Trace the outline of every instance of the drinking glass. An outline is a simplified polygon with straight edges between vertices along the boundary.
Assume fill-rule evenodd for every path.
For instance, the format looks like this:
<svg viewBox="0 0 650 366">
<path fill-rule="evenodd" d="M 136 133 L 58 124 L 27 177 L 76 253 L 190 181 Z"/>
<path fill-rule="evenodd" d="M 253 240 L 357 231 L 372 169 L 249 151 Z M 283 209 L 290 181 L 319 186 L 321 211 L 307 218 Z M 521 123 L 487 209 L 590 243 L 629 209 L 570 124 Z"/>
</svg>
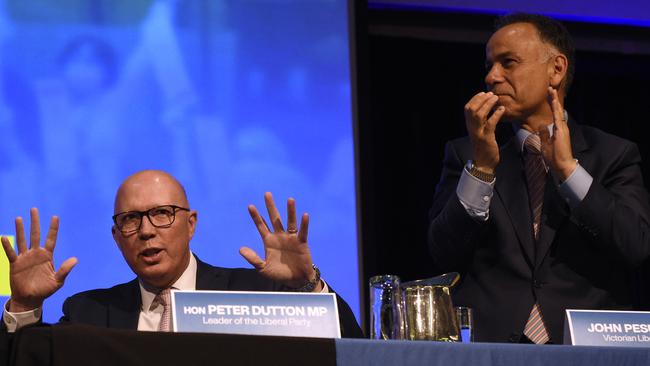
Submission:
<svg viewBox="0 0 650 366">
<path fill-rule="evenodd" d="M 463 306 L 457 306 L 455 308 L 460 328 L 461 340 L 463 343 L 467 343 L 474 342 L 473 331 L 473 313 L 471 308 Z"/>
<path fill-rule="evenodd" d="M 402 306 L 401 302 L 400 283 L 399 277 L 394 275 L 378 275 L 370 278 L 369 282 L 370 312 L 370 339 L 404 339 L 404 326 Z"/>
</svg>

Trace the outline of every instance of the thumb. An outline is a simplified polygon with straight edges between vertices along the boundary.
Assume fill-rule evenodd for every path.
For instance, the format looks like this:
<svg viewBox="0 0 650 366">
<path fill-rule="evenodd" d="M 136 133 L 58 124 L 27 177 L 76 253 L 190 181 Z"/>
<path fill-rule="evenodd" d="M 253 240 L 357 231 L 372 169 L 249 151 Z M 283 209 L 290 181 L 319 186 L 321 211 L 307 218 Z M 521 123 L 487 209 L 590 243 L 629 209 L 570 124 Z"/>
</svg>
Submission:
<svg viewBox="0 0 650 366">
<path fill-rule="evenodd" d="M 262 270 L 265 266 L 265 261 L 260 258 L 255 251 L 247 247 L 241 247 L 239 251 L 240 255 L 254 267 L 258 270 Z"/>
<path fill-rule="evenodd" d="M 58 282 L 62 284 L 72 269 L 78 262 L 78 261 L 76 257 L 72 257 L 64 261 L 57 272 L 56 271 L 55 277 Z"/>
</svg>

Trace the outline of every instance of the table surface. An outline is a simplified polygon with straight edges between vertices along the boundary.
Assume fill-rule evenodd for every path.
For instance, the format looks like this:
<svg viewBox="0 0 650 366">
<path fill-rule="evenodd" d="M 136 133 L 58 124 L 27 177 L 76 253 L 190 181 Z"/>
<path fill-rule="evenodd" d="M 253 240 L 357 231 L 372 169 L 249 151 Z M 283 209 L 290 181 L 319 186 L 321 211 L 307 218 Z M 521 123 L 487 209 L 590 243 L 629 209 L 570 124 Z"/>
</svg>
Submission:
<svg viewBox="0 0 650 366">
<path fill-rule="evenodd" d="M 521 365 L 530 366 L 612 366 L 641 365 L 650 366 L 650 348 L 602 347 L 492 343 L 451 343 L 424 341 L 386 341 L 362 339 L 329 339 L 209 334 L 141 332 L 72 325 L 47 327 L 36 327 L 18 332 L 14 340 L 13 365 L 71 365 L 76 364 L 113 365 L 140 365 L 145 358 L 150 364 L 167 365 L 189 364 L 208 364 L 218 360 L 220 365 L 254 365 L 267 364 L 325 366 L 391 365 L 410 366 L 428 365 L 461 366 Z M 4 364 L 4 357 L 0 357 L 0 365 Z"/>
<path fill-rule="evenodd" d="M 339 339 L 336 343 L 337 366 L 366 365 L 401 365 L 405 366 L 428 365 L 463 366 L 472 365 L 481 366 L 496 365 L 561 366 L 567 365 L 578 366 L 595 366 L 650 365 L 650 348 L 598 347 L 558 345 L 539 345 L 495 343 L 473 343 L 469 344 L 422 341 L 391 341 Z"/>
</svg>

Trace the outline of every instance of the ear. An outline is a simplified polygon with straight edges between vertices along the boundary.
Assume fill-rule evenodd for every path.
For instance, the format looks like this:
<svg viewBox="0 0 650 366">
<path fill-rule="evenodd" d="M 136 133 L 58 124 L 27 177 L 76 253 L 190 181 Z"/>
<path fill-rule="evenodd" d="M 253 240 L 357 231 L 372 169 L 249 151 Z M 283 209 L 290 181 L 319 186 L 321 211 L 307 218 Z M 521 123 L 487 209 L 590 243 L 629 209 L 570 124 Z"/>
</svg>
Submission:
<svg viewBox="0 0 650 366">
<path fill-rule="evenodd" d="M 553 56 L 549 65 L 549 85 L 558 90 L 563 90 L 560 88 L 565 82 L 566 77 L 568 70 L 568 60 L 566 56 L 562 54 L 558 54 Z"/>
<path fill-rule="evenodd" d="M 194 234 L 198 218 L 198 214 L 197 211 L 192 210 L 188 216 L 189 234 L 189 238 L 187 239 L 191 240 Z"/>
<path fill-rule="evenodd" d="M 121 234 L 117 229 L 115 225 L 112 225 L 111 230 L 112 235 L 114 240 L 120 251 L 122 250 L 120 242 L 118 239 L 118 235 L 122 235 Z"/>
</svg>

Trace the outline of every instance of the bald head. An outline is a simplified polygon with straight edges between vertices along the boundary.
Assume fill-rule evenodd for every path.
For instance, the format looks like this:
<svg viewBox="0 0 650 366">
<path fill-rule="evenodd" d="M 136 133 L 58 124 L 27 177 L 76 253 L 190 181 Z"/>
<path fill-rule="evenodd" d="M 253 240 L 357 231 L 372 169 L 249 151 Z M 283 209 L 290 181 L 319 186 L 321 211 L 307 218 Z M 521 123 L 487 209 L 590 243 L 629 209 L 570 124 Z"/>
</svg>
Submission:
<svg viewBox="0 0 650 366">
<path fill-rule="evenodd" d="M 125 179 L 118 189 L 115 199 L 114 208 L 114 214 L 126 211 L 135 210 L 145 210 L 149 208 L 161 205 L 171 204 L 183 207 L 189 207 L 187 196 L 184 188 L 177 179 L 168 173 L 160 170 L 143 170 L 132 175 Z"/>
<path fill-rule="evenodd" d="M 127 263 L 133 271 L 144 283 L 152 287 L 161 289 L 170 287 L 182 274 L 188 266 L 190 259 L 189 244 L 193 236 L 197 220 L 197 212 L 190 209 L 185 191 L 181 184 L 172 176 L 166 172 L 155 170 L 146 170 L 134 174 L 126 179 L 120 186 L 116 195 L 114 210 L 116 214 L 132 211 L 146 213 L 146 218 L 141 216 L 137 231 L 122 233 L 115 225 L 111 226 L 113 237 Z M 174 216 L 169 225 L 154 225 L 149 211 L 162 206 L 175 206 Z"/>
</svg>

